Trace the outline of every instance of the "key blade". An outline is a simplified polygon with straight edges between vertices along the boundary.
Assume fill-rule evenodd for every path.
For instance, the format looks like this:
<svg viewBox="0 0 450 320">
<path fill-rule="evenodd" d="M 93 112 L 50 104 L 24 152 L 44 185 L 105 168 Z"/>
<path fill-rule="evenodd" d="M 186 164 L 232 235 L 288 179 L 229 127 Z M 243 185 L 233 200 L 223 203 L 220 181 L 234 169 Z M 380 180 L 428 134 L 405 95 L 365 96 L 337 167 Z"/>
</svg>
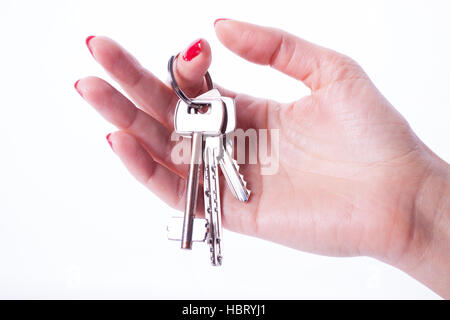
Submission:
<svg viewBox="0 0 450 320">
<path fill-rule="evenodd" d="M 210 245 L 211 261 L 211 265 L 214 266 L 221 266 L 222 264 L 223 257 L 221 254 L 221 239 L 217 239 L 214 241 L 213 239 L 209 239 L 208 241 Z"/>
<path fill-rule="evenodd" d="M 236 160 L 232 158 L 227 149 L 224 149 L 222 157 L 219 160 L 220 167 L 225 178 L 227 182 L 229 188 L 233 194 L 239 201 L 243 202 L 247 202 L 250 196 L 251 191 L 246 188 L 247 183 L 244 179 L 242 174 L 240 174 L 239 170 L 239 166 L 236 161 Z"/>
<path fill-rule="evenodd" d="M 198 192 L 199 177 L 201 160 L 202 160 L 202 144 L 203 138 L 200 133 L 194 133 L 192 137 L 191 156 L 189 174 L 186 184 L 186 198 L 184 219 L 181 240 L 181 249 L 191 249 L 192 245 L 192 235 L 193 223 L 195 216 Z"/>
<path fill-rule="evenodd" d="M 173 217 L 169 219 L 167 227 L 167 236 L 169 240 L 181 241 L 182 237 L 183 224 L 184 218 L 182 217 Z M 206 219 L 195 218 L 193 222 L 193 226 L 192 241 L 195 242 L 203 242 L 206 240 L 208 232 L 208 223 Z"/>
<path fill-rule="evenodd" d="M 212 266 L 220 266 L 222 263 L 222 258 L 221 241 L 222 235 L 221 212 L 220 195 L 219 176 L 217 158 L 217 151 L 218 153 L 217 145 L 220 145 L 220 135 L 215 137 L 209 137 L 205 140 L 204 159 L 204 190 L 205 212 L 205 216 L 207 219 L 209 228 L 207 241 L 210 248 L 210 258 Z"/>
</svg>

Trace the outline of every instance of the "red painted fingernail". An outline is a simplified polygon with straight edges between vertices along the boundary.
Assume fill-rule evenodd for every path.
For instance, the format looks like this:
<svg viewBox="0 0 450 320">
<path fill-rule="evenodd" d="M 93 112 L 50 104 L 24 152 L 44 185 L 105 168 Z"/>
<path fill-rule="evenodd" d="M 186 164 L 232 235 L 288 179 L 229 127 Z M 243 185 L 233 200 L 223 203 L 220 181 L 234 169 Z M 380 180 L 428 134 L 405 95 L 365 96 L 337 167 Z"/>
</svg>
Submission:
<svg viewBox="0 0 450 320">
<path fill-rule="evenodd" d="M 112 141 L 110 139 L 111 133 L 109 133 L 106 137 L 107 140 L 111 148 L 114 150 L 112 143 Z"/>
<path fill-rule="evenodd" d="M 89 45 L 89 42 L 96 36 L 90 35 L 92 36 L 88 36 L 86 39 L 86 44 L 91 54 L 92 56 L 93 54 L 93 53 Z"/>
<path fill-rule="evenodd" d="M 80 95 L 81 96 L 83 97 L 82 92 L 79 90 L 78 85 L 78 84 L 80 80 L 77 80 L 74 85 L 75 88 Z"/>
<path fill-rule="evenodd" d="M 186 61 L 190 61 L 198 55 L 201 51 L 201 45 L 202 39 L 198 39 L 200 40 L 197 40 L 190 45 L 183 55 L 183 59 Z"/>
<path fill-rule="evenodd" d="M 226 18 L 218 18 L 220 19 L 216 19 L 214 22 L 214 26 L 215 26 L 217 22 L 221 21 L 230 20 Z"/>
</svg>

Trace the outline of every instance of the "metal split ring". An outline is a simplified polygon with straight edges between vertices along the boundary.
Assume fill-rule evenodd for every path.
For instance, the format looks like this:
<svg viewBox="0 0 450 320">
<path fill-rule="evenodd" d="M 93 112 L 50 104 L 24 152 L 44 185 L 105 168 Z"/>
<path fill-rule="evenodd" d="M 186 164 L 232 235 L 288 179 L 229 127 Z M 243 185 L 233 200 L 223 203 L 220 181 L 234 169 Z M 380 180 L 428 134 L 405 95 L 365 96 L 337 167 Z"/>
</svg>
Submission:
<svg viewBox="0 0 450 320">
<path fill-rule="evenodd" d="M 203 107 L 201 106 L 194 105 L 192 99 L 187 96 L 181 89 L 175 79 L 173 68 L 174 62 L 178 56 L 180 54 L 178 53 L 177 55 L 173 56 L 169 59 L 168 65 L 168 69 L 170 77 L 170 83 L 176 95 L 188 105 L 197 109 Z M 210 72 L 206 72 L 205 77 L 204 75 L 208 90 L 212 90 L 214 87 L 211 77 L 209 73 Z"/>
</svg>

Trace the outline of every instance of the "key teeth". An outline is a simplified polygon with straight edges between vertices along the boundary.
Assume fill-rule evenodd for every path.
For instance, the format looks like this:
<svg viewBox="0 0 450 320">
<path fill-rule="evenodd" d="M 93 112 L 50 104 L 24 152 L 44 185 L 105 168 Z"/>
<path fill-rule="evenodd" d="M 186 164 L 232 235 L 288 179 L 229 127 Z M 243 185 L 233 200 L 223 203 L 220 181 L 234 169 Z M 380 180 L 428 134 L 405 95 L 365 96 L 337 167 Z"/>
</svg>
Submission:
<svg viewBox="0 0 450 320">
<path fill-rule="evenodd" d="M 250 196 L 251 192 L 252 191 L 247 189 L 247 182 L 244 178 L 243 173 L 242 175 L 239 171 L 240 167 L 238 164 L 236 159 L 232 158 L 231 157 L 232 162 L 236 169 L 244 186 L 246 190 L 248 195 L 246 197 L 242 198 L 238 196 L 235 194 L 236 197 L 240 199 L 239 200 L 246 203 L 246 201 L 247 203 Z"/>
<path fill-rule="evenodd" d="M 234 159 L 230 154 L 230 157 L 234 165 L 238 168 L 239 168 L 239 166 L 236 159 Z"/>
<path fill-rule="evenodd" d="M 240 174 L 240 176 L 244 186 L 247 188 L 247 182 L 244 178 L 242 174 Z M 249 191 L 248 189 L 247 191 Z"/>
<path fill-rule="evenodd" d="M 238 164 L 236 159 L 232 158 L 232 161 L 235 166 L 237 170 L 237 172 L 239 172 L 240 177 L 244 183 L 245 187 L 247 182 L 244 180 L 243 174 L 240 173 L 240 166 Z"/>
</svg>

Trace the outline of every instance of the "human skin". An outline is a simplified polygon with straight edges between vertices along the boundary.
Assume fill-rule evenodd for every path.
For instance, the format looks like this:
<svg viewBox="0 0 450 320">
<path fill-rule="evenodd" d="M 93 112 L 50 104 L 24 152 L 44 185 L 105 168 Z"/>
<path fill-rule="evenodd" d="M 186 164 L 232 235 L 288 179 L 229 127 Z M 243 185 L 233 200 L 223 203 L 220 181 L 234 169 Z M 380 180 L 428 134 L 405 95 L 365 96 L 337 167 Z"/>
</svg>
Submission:
<svg viewBox="0 0 450 320">
<path fill-rule="evenodd" d="M 234 20 L 217 20 L 215 30 L 219 39 L 228 49 L 251 62 L 270 66 L 302 82 L 311 89 L 311 94 L 291 103 L 281 103 L 233 92 L 219 87 L 222 95 L 233 97 L 236 102 L 238 129 L 279 129 L 279 171 L 272 175 L 261 175 L 261 164 L 243 164 L 241 169 L 252 192 L 249 202 L 244 204 L 235 199 L 226 187 L 221 188 L 223 225 L 230 230 L 269 240 L 304 251 L 333 256 L 371 256 L 405 271 L 445 298 L 450 298 L 450 167 L 427 147 L 413 132 L 407 122 L 381 94 L 360 66 L 347 56 L 308 42 L 280 30 L 258 26 Z M 107 136 L 112 148 L 134 177 L 171 206 L 179 210 L 184 210 L 185 187 L 188 170 L 187 164 L 175 164 L 170 156 L 175 143 L 170 138 L 173 128 L 173 113 L 178 98 L 168 86 L 142 67 L 131 55 L 111 39 L 97 35 L 86 42 L 95 59 L 127 93 L 127 98 L 105 81 L 96 77 L 83 78 L 74 85 L 82 97 L 119 130 Z M 190 96 L 194 97 L 205 91 L 204 75 L 211 62 L 211 49 L 206 40 L 201 39 L 196 50 L 186 50 L 177 59 L 175 74 L 180 87 Z"/>
</svg>

